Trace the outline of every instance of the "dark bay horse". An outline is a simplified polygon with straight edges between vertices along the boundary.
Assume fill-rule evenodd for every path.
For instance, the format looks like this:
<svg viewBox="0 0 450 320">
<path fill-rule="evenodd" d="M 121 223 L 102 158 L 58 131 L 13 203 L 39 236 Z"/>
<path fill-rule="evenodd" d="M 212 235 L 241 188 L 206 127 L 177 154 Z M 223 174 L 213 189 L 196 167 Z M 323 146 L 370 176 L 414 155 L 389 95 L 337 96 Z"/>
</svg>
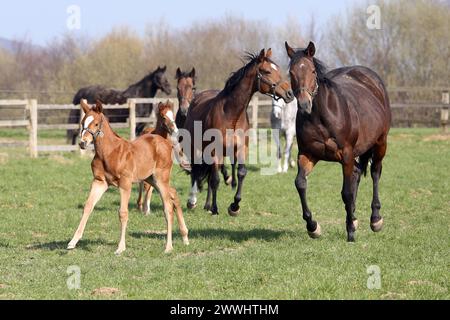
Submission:
<svg viewBox="0 0 450 320">
<path fill-rule="evenodd" d="M 296 125 L 297 141 L 299 150 L 298 163 L 298 173 L 295 184 L 300 197 L 303 215 L 309 235 L 313 238 L 319 237 L 321 233 L 320 225 L 314 221 L 306 200 L 307 176 L 319 160 L 337 162 L 341 163 L 343 172 L 343 185 L 341 193 L 346 212 L 347 241 L 355 241 L 355 231 L 358 225 L 355 215 L 355 205 L 358 188 L 362 174 L 365 174 L 369 161 L 371 161 L 370 169 L 373 182 L 372 212 L 370 221 L 371 229 L 375 232 L 381 231 L 383 220 L 379 212 L 381 207 L 378 192 L 378 185 L 382 169 L 382 161 L 386 153 L 388 132 L 390 128 L 391 116 L 389 98 L 383 81 L 375 72 L 368 68 L 360 66 L 338 68 L 326 73 L 324 66 L 315 56 L 315 46 L 311 41 L 306 49 L 294 49 L 285 43 L 287 53 L 290 58 L 290 74 L 292 87 L 298 102 Z"/>
<path fill-rule="evenodd" d="M 179 109 L 176 115 L 176 124 L 178 128 L 183 128 L 185 123 L 189 107 L 194 97 L 196 88 L 196 71 L 194 67 L 190 72 L 184 72 L 178 67 L 176 71 L 177 89 L 177 96 L 179 103 Z"/>
<path fill-rule="evenodd" d="M 161 90 L 168 95 L 171 94 L 171 86 L 165 74 L 166 70 L 166 66 L 159 67 L 138 82 L 132 85 L 124 91 L 109 89 L 98 85 L 86 87 L 79 90 L 75 95 L 73 101 L 73 105 L 79 105 L 82 98 L 85 99 L 91 104 L 95 103 L 98 100 L 105 104 L 125 104 L 129 98 L 151 98 L 155 97 L 158 90 Z M 125 108 L 120 110 L 105 110 L 105 114 L 111 122 L 125 122 L 129 115 L 129 111 Z M 136 107 L 136 117 L 149 117 L 154 107 L 150 104 L 138 104 Z M 80 120 L 80 109 L 75 109 L 70 111 L 69 118 L 69 123 L 74 123 L 78 124 Z M 67 139 L 75 146 L 78 134 L 78 130 L 67 130 Z M 145 124 L 138 123 L 136 126 L 137 137 L 143 131 Z"/>
<path fill-rule="evenodd" d="M 271 60 L 272 51 L 263 49 L 259 54 L 249 55 L 247 64 L 233 74 L 227 81 L 224 89 L 219 92 L 211 90 L 199 93 L 192 102 L 186 119 L 185 128 L 191 135 L 190 153 L 192 169 L 191 174 L 191 191 L 188 203 L 189 208 L 195 207 L 197 200 L 196 195 L 203 181 L 208 178 L 208 195 L 212 194 L 212 205 L 209 195 L 206 200 L 205 209 L 214 214 L 218 214 L 217 199 L 217 191 L 219 183 L 219 171 L 223 164 L 224 157 L 230 157 L 232 165 L 238 167 L 238 184 L 233 203 L 228 207 L 228 213 L 233 216 L 239 213 L 243 182 L 247 172 L 245 165 L 248 148 L 248 134 L 243 137 L 240 133 L 248 133 L 249 123 L 247 112 L 248 105 L 253 95 L 258 91 L 262 93 L 281 98 L 288 102 L 292 101 L 294 97 L 289 83 L 282 79 L 280 69 L 276 63 Z M 218 149 L 211 151 L 212 161 L 206 161 L 205 149 L 211 145 L 203 140 L 203 134 L 213 129 L 220 134 L 214 144 L 218 144 Z M 201 124 L 201 132 L 197 132 L 196 127 Z M 228 135 L 230 129 L 233 135 Z"/>
</svg>

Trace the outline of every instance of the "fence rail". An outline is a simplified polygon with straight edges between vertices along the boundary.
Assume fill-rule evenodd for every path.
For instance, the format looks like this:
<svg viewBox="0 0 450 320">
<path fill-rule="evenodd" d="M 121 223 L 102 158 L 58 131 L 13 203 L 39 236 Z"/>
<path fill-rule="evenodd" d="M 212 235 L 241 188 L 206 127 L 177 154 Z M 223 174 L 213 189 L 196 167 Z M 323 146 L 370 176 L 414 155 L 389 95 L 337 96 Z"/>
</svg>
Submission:
<svg viewBox="0 0 450 320">
<path fill-rule="evenodd" d="M 79 106 L 69 105 L 57 105 L 51 104 L 39 105 L 37 100 L 33 99 L 28 99 L 24 100 L 0 100 L 0 109 L 4 108 L 23 109 L 27 119 L 13 120 L 0 120 L 0 128 L 10 127 L 26 127 L 29 133 L 29 151 L 31 157 L 37 157 L 39 152 L 74 151 L 78 150 L 78 146 L 66 145 L 38 145 L 38 130 L 75 130 L 79 129 L 79 124 L 62 123 L 52 124 L 48 124 L 38 123 L 38 115 L 39 111 L 72 110 L 80 110 Z M 105 105 L 104 108 L 109 110 L 128 109 L 130 114 L 124 123 L 111 123 L 112 128 L 129 128 L 130 136 L 131 140 L 135 139 L 136 124 L 141 123 L 149 123 L 154 126 L 156 118 L 153 112 L 149 117 L 137 117 L 136 112 L 136 106 L 139 104 L 146 104 L 164 102 L 168 100 L 174 103 L 176 112 L 178 108 L 178 100 L 175 98 L 138 98 L 134 99 L 129 99 L 125 105 Z M 256 134 L 258 128 L 266 127 L 270 127 L 270 113 L 272 101 L 268 99 L 261 99 L 255 95 L 250 102 L 248 112 L 250 119 L 250 124 L 254 134 L 251 141 L 256 142 L 257 137 Z M 448 133 L 448 128 L 449 108 L 450 104 L 448 91 L 443 91 L 442 96 L 441 103 L 425 103 L 421 104 L 417 103 L 408 104 L 402 103 L 395 103 L 391 105 L 393 112 L 399 109 L 405 108 L 408 110 L 412 110 L 420 108 L 440 110 L 440 125 L 443 132 Z M 84 115 L 81 110 L 81 119 Z"/>
</svg>

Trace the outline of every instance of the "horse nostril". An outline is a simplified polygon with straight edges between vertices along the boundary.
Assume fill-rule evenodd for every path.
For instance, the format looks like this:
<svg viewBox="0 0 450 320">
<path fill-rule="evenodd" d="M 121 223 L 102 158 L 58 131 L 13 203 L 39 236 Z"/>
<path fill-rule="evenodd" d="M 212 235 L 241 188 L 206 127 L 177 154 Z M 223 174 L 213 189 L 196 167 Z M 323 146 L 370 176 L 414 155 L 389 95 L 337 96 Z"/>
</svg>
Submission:
<svg viewBox="0 0 450 320">
<path fill-rule="evenodd" d="M 287 93 L 287 97 L 289 98 L 293 98 L 294 96 L 292 89 L 291 91 L 290 89 Z"/>
</svg>

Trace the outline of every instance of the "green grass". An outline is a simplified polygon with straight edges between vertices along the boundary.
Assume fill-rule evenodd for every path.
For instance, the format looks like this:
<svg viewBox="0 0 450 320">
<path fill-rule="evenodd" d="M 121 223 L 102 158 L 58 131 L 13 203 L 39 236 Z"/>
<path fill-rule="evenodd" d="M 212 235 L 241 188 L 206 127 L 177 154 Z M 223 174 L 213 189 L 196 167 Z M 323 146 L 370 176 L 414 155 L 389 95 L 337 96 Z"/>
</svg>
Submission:
<svg viewBox="0 0 450 320">
<path fill-rule="evenodd" d="M 154 197 L 151 216 L 143 217 L 135 208 L 136 192 L 132 195 L 126 252 L 118 257 L 114 255 L 119 236 L 118 207 L 120 198 L 117 189 L 108 191 L 94 210 L 84 236 L 76 250 L 68 252 L 65 248 L 79 222 L 82 207 L 88 195 L 91 178 L 90 161 L 75 154 L 51 155 L 32 160 L 20 149 L 0 149 L 0 299 L 228 299 L 449 299 L 450 153 L 450 140 L 439 141 L 430 136 L 437 134 L 437 130 L 430 129 L 392 130 L 380 185 L 380 194 L 385 227 L 382 232 L 375 234 L 370 231 L 369 224 L 372 183 L 369 177 L 362 180 L 357 203 L 357 216 L 360 220 L 355 243 L 346 243 L 345 214 L 340 195 L 341 185 L 341 167 L 337 164 L 320 162 L 310 177 L 308 193 L 310 207 L 322 227 L 323 236 L 315 241 L 308 237 L 301 215 L 299 201 L 294 185 L 295 169 L 284 175 L 261 176 L 257 167 L 251 167 L 245 183 L 240 217 L 232 218 L 225 212 L 234 195 L 222 182 L 219 194 L 219 216 L 211 217 L 201 209 L 206 194 L 200 196 L 198 209 L 184 212 L 190 232 L 191 245 L 185 248 L 177 231 L 174 235 L 174 253 L 167 255 L 163 253 L 165 225 L 159 198 Z M 81 289 L 72 291 L 67 288 L 67 268 L 73 264 L 81 268 Z M 184 205 L 188 195 L 188 177 L 175 168 L 172 183 L 177 187 Z M 367 289 L 367 267 L 375 264 L 381 268 L 381 289 Z M 93 290 L 105 287 L 119 289 L 113 294 L 95 294 Z M 11 137 L 6 133 L 0 132 L 0 137 Z M 57 135 L 58 139 L 64 139 L 63 133 Z"/>
</svg>

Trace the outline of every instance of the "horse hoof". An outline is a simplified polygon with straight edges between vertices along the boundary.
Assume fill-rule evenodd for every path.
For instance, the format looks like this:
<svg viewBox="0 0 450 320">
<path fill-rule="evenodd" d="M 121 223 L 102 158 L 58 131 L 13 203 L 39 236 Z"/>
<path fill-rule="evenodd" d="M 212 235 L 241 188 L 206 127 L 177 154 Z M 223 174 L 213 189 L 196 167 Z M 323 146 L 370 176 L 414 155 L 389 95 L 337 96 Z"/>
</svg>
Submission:
<svg viewBox="0 0 450 320">
<path fill-rule="evenodd" d="M 312 232 L 310 231 L 308 231 L 308 235 L 313 239 L 316 239 L 320 237 L 321 235 L 321 228 L 319 224 L 317 222 L 317 225 L 316 230 Z"/>
<path fill-rule="evenodd" d="M 232 177 L 231 176 L 229 177 L 225 180 L 225 183 L 228 187 L 232 182 Z"/>
<path fill-rule="evenodd" d="M 75 245 L 69 243 L 67 247 L 67 250 L 71 250 L 75 249 L 76 245 Z"/>
<path fill-rule="evenodd" d="M 383 224 L 383 218 L 381 218 L 381 219 L 374 223 L 371 223 L 370 226 L 373 232 L 378 232 L 382 230 Z"/>
<path fill-rule="evenodd" d="M 358 220 L 356 219 L 354 220 L 353 221 L 353 225 L 355 230 L 357 230 L 359 225 Z"/>
<path fill-rule="evenodd" d="M 238 216 L 240 212 L 240 208 L 236 209 L 238 210 L 234 210 L 233 211 L 232 206 L 231 204 L 228 209 L 228 213 L 229 215 L 234 217 Z"/>
<path fill-rule="evenodd" d="M 198 206 L 197 205 L 196 203 L 192 203 L 188 201 L 187 204 L 187 208 L 190 210 L 194 209 Z"/>
<path fill-rule="evenodd" d="M 115 255 L 118 256 L 122 254 L 125 250 L 125 248 L 120 248 L 115 251 Z"/>
<path fill-rule="evenodd" d="M 172 246 L 170 247 L 166 247 L 165 251 L 164 252 L 165 254 L 169 254 L 173 251 L 173 247 Z"/>
</svg>

